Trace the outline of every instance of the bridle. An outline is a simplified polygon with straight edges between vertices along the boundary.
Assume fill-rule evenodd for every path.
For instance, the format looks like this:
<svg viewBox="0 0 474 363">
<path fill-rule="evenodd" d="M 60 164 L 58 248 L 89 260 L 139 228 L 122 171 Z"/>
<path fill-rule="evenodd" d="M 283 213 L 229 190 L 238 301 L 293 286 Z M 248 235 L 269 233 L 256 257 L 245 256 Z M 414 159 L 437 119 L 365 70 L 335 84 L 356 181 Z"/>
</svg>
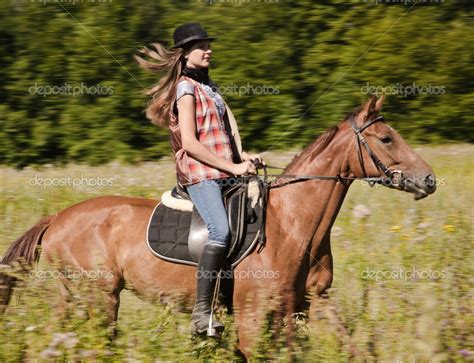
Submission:
<svg viewBox="0 0 474 363">
<path fill-rule="evenodd" d="M 372 125 L 378 122 L 384 122 L 384 116 L 380 115 L 375 118 L 371 120 L 366 121 L 362 126 L 358 128 L 354 117 L 350 117 L 349 121 L 354 132 L 356 136 L 356 142 L 358 154 L 359 163 L 361 167 L 363 174 L 363 179 L 367 179 L 367 174 L 365 169 L 364 160 L 362 154 L 361 143 L 365 149 L 373 162 L 377 169 L 381 171 L 388 179 L 383 178 L 385 182 L 387 180 L 391 183 L 388 185 L 393 187 L 400 186 L 403 181 L 403 174 L 401 170 L 392 170 L 381 161 L 375 154 L 370 147 L 365 139 L 362 134 L 363 131 Z"/>
<path fill-rule="evenodd" d="M 366 121 L 361 127 L 357 127 L 355 119 L 352 115 L 349 119 L 352 129 L 355 135 L 359 162 L 363 175 L 361 178 L 355 177 L 349 177 L 338 175 L 333 176 L 315 175 L 274 174 L 268 174 L 267 168 L 284 170 L 284 168 L 268 165 L 260 164 L 256 164 L 257 169 L 262 169 L 264 174 L 262 179 L 268 188 L 281 187 L 292 183 L 310 180 L 334 180 L 342 182 L 346 181 L 361 180 L 368 182 L 372 187 L 375 183 L 390 187 L 401 187 L 404 183 L 403 175 L 401 170 L 392 170 L 379 159 L 372 150 L 363 136 L 362 132 L 377 122 L 384 122 L 384 117 L 380 115 L 372 119 Z M 361 144 L 370 157 L 375 166 L 386 177 L 368 177 L 366 171 Z"/>
<path fill-rule="evenodd" d="M 266 206 L 269 194 L 271 188 L 281 187 L 292 183 L 310 180 L 334 180 L 346 185 L 345 181 L 352 181 L 357 179 L 366 181 L 371 186 L 378 184 L 393 188 L 399 187 L 403 188 L 405 181 L 401 170 L 393 170 L 388 167 L 377 157 L 361 133 L 375 123 L 384 121 L 384 117 L 380 115 L 367 121 L 360 127 L 357 126 L 354 116 L 349 117 L 349 121 L 356 138 L 357 151 L 359 161 L 363 175 L 361 178 L 355 177 L 349 177 L 338 175 L 333 176 L 317 175 L 268 174 L 267 168 L 284 170 L 284 168 L 254 162 L 257 169 L 263 169 L 263 182 L 259 186 L 262 198 L 262 205 Z M 365 168 L 361 145 L 364 147 L 377 169 L 381 171 L 384 177 L 368 177 Z M 266 237 L 265 232 L 265 227 L 262 227 L 262 232 L 260 236 L 259 251 L 265 246 Z M 262 215 L 262 225 L 265 226 L 265 212 Z M 251 176 L 243 178 L 256 178 Z M 258 175 L 259 179 L 262 176 Z"/>
</svg>

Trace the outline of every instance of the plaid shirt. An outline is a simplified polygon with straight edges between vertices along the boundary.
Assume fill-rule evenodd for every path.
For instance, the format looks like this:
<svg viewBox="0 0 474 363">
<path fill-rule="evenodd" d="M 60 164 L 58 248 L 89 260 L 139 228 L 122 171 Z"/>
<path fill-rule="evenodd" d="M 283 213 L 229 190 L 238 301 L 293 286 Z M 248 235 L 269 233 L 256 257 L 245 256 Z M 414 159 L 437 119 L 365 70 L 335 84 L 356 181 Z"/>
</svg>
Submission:
<svg viewBox="0 0 474 363">
<path fill-rule="evenodd" d="M 232 161 L 232 151 L 230 141 L 225 129 L 224 122 L 218 111 L 214 102 L 198 82 L 188 77 L 183 77 L 183 79 L 193 84 L 196 107 L 196 134 L 199 142 L 205 146 L 209 151 L 218 156 Z M 183 185 L 189 185 L 194 184 L 203 180 L 227 178 L 233 175 L 219 170 L 199 161 L 186 153 L 183 149 L 177 116 L 171 111 L 169 127 L 172 147 L 175 156 L 177 173 L 179 182 Z"/>
</svg>

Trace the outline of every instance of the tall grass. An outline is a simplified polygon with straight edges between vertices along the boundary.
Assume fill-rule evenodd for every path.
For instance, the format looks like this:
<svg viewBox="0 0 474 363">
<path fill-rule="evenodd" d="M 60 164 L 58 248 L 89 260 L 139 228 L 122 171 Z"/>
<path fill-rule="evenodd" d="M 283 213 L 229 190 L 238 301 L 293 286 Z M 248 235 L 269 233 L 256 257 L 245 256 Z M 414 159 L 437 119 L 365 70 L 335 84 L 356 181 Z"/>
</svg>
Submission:
<svg viewBox="0 0 474 363">
<path fill-rule="evenodd" d="M 357 182 L 352 186 L 333 230 L 332 245 L 335 264 L 334 283 L 329 295 L 357 351 L 356 358 L 361 360 L 400 361 L 474 361 L 474 349 L 472 207 L 472 156 L 474 148 L 471 144 L 419 149 L 436 172 L 439 184 L 437 192 L 428 198 L 417 202 L 408 194 L 382 188 L 370 188 Z M 55 279 L 26 278 L 0 325 L 0 361 L 11 362 L 26 360 L 93 361 L 131 361 L 232 360 L 237 339 L 231 316 L 223 316 L 227 327 L 225 335 L 219 342 L 190 336 L 190 313 L 177 304 L 150 304 L 140 300 L 127 291 L 123 292 L 118 327 L 118 338 L 110 344 L 94 283 L 77 282 L 76 298 L 71 304 L 71 316 L 62 320 L 58 314 L 60 303 Z M 0 224 L 3 232 L 0 244 L 0 254 L 6 250 L 7 246 L 43 215 L 52 214 L 74 203 L 99 195 L 119 194 L 156 198 L 174 183 L 173 165 L 168 159 L 158 163 L 133 167 L 114 164 L 98 167 L 71 165 L 61 169 L 48 167 L 18 171 L 7 168 L 0 169 L 3 187 L 0 206 Z M 270 330 L 264 329 L 256 346 L 254 357 L 259 360 L 276 359 L 284 361 L 344 361 L 350 358 L 348 346 L 329 320 L 323 315 L 310 321 L 303 315 L 296 320 L 297 334 L 292 354 L 286 347 L 283 339 L 275 341 Z M 41 178 L 68 178 L 82 178 L 80 187 L 58 186 L 45 188 L 38 185 Z M 289 159 L 290 155 L 268 155 L 269 162 L 280 164 Z M 101 187 L 85 185 L 97 177 L 107 179 Z M 38 269 L 47 270 L 47 265 L 41 260 Z"/>
</svg>

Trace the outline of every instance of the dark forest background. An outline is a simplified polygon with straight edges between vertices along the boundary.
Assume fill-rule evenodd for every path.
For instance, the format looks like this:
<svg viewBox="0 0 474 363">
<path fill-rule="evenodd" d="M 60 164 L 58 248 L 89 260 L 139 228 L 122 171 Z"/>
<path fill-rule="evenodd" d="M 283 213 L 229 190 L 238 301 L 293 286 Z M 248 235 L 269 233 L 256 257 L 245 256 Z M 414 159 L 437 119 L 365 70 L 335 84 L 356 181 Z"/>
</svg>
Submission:
<svg viewBox="0 0 474 363">
<path fill-rule="evenodd" d="M 170 153 L 167 129 L 160 129 L 147 121 L 143 112 L 147 100 L 142 91 L 159 80 L 157 75 L 148 73 L 139 68 L 133 58 L 139 47 L 161 40 L 170 47 L 174 28 L 186 22 L 200 22 L 215 38 L 211 74 L 238 119 L 245 148 L 261 151 L 302 147 L 328 128 L 341 120 L 345 114 L 368 98 L 369 93 L 388 94 L 384 112 L 388 121 L 411 143 L 474 142 L 473 33 L 473 4 L 471 0 L 418 2 L 388 1 L 185 1 L 50 1 L 0 0 L 0 163 L 21 167 L 33 164 L 77 162 L 100 164 L 115 160 L 134 162 L 157 159 Z"/>
</svg>

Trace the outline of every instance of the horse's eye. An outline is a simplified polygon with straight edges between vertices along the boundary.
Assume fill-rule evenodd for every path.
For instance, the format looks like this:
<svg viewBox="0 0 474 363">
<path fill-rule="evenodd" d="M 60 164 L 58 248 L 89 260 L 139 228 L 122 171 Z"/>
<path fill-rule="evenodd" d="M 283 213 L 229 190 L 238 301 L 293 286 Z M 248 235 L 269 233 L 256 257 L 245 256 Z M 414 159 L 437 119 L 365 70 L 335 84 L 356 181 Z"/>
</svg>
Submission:
<svg viewBox="0 0 474 363">
<path fill-rule="evenodd" d="M 392 138 L 391 137 L 387 135 L 388 136 L 385 136 L 380 139 L 382 143 L 386 144 L 390 144 L 392 142 Z"/>
</svg>

